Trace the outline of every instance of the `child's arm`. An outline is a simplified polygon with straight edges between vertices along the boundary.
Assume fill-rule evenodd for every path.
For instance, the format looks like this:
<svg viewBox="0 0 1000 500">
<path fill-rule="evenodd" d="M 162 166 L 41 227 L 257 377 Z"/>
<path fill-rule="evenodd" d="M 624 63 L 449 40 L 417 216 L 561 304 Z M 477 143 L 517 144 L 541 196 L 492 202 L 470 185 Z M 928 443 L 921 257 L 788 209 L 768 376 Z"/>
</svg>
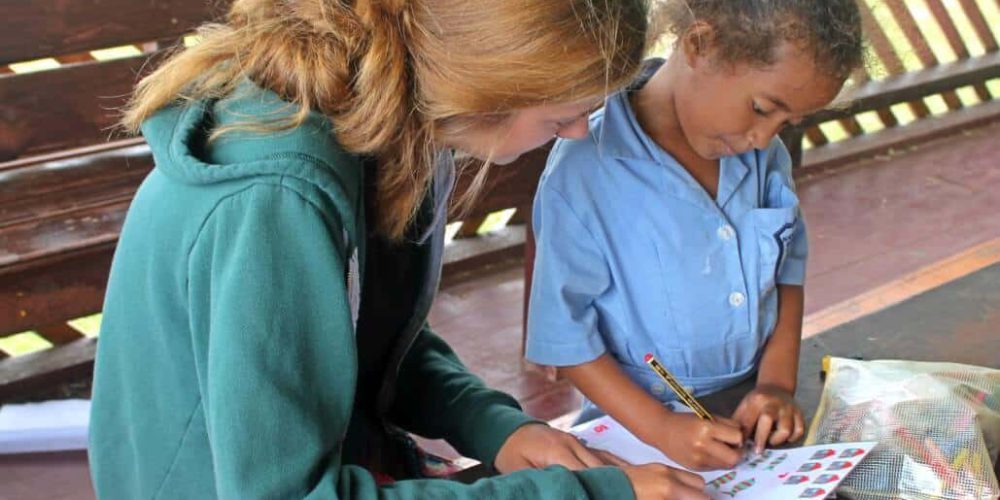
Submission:
<svg viewBox="0 0 1000 500">
<path fill-rule="evenodd" d="M 768 443 L 775 445 L 799 439 L 805 430 L 801 412 L 794 400 L 801 337 L 804 301 L 804 286 L 809 249 L 806 224 L 800 211 L 796 208 L 797 213 L 792 236 L 785 249 L 785 257 L 777 275 L 778 318 L 771 337 L 766 345 L 760 362 L 756 389 L 745 397 L 732 417 L 741 424 L 748 437 L 753 431 L 757 448 L 760 452 Z M 799 203 L 791 173 L 792 163 L 787 150 L 779 138 L 774 138 L 770 149 L 764 205 L 771 208 L 783 207 L 798 207 Z"/>
<path fill-rule="evenodd" d="M 774 332 L 764 349 L 755 390 L 748 394 L 737 409 L 733 418 L 739 422 L 747 434 L 753 432 L 757 451 L 762 451 L 766 444 L 776 445 L 798 440 L 804 432 L 804 421 L 800 410 L 794 400 L 799 362 L 804 301 L 804 287 L 795 285 L 778 285 L 778 318 Z"/>
<path fill-rule="evenodd" d="M 794 395 L 796 388 L 803 319 L 804 297 L 804 287 L 791 285 L 778 285 L 778 318 L 774 333 L 764 349 L 756 386 L 772 387 Z"/>
<path fill-rule="evenodd" d="M 683 466 L 697 470 L 710 470 L 734 467 L 741 458 L 740 446 L 742 442 L 742 434 L 734 422 L 724 419 L 718 419 L 714 422 L 701 420 L 693 414 L 673 412 L 647 393 L 624 374 L 614 359 L 607 353 L 593 361 L 560 369 L 582 393 L 628 429 L 642 441 L 655 447 Z"/>
</svg>

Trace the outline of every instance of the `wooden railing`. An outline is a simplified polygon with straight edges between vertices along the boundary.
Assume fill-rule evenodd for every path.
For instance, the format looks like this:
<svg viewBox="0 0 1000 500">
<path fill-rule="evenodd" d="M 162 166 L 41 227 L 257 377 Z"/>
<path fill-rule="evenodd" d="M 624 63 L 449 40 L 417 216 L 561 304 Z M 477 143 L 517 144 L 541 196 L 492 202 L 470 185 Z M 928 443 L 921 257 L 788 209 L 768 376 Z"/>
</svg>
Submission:
<svg viewBox="0 0 1000 500">
<path fill-rule="evenodd" d="M 65 2 L 61 0 L 0 0 L 5 19 L 0 36 L 0 338 L 31 330 L 54 346 L 40 352 L 8 358 L 0 348 L 0 400 L 32 393 L 66 380 L 86 378 L 92 368 L 94 341 L 66 321 L 100 311 L 108 269 L 123 217 L 136 187 L 152 166 L 149 150 L 140 139 L 113 134 L 116 111 L 140 75 L 196 25 L 220 12 L 202 0 L 101 1 Z M 1000 118 L 995 79 L 1000 77 L 996 18 L 1000 0 L 880 0 L 865 10 L 874 63 L 856 75 L 853 89 L 842 98 L 839 109 L 811 117 L 802 129 L 786 131 L 785 136 L 806 173 Z M 483 195 L 465 216 L 446 254 L 445 282 L 476 275 L 492 265 L 519 260 L 525 250 L 532 199 L 544 164 L 545 150 L 531 153 L 515 165 L 495 167 Z M 502 210 L 514 210 L 511 220 L 498 230 L 482 235 L 487 217 Z M 49 69 L 25 73 L 20 62 L 41 59 Z M 99 50 L 117 46 L 120 59 L 104 60 Z M 468 176 L 461 178 L 458 193 L 467 185 Z"/>
<path fill-rule="evenodd" d="M 808 167 L 833 166 L 896 148 L 905 147 L 994 120 L 1000 115 L 1000 81 L 1000 54 L 996 37 L 1000 34 L 1000 2 L 993 0 L 876 0 L 862 0 L 869 8 L 862 9 L 870 52 L 870 62 L 856 74 L 833 110 L 812 116 L 800 129 L 787 131 L 783 134 L 799 163 Z M 989 2 L 996 2 L 991 10 Z"/>
</svg>

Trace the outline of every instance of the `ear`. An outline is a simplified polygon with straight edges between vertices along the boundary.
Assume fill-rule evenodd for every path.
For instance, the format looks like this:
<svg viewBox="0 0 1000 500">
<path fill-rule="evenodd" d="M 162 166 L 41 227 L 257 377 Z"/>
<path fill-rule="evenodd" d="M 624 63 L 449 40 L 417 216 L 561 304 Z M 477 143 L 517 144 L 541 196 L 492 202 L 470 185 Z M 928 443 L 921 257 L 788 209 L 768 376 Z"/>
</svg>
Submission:
<svg viewBox="0 0 1000 500">
<path fill-rule="evenodd" d="M 682 36 L 679 42 L 679 48 L 682 52 L 687 63 L 691 68 L 695 68 L 700 64 L 704 64 L 708 59 L 713 51 L 715 39 L 715 30 L 713 26 L 704 21 L 698 20 L 693 23 L 685 32 Z"/>
</svg>

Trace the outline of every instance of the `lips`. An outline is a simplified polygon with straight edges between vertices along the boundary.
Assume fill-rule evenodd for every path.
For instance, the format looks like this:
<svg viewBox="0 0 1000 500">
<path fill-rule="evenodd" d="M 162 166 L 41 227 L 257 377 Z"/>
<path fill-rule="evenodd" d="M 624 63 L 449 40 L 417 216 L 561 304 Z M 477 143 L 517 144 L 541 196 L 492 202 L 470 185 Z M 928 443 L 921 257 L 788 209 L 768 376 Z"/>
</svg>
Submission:
<svg viewBox="0 0 1000 500">
<path fill-rule="evenodd" d="M 717 149 L 717 153 L 720 158 L 726 156 L 734 156 L 738 154 L 737 149 L 732 146 L 729 142 L 722 138 L 718 138 L 717 141 L 719 143 L 719 147 Z"/>
<path fill-rule="evenodd" d="M 722 145 L 722 150 L 726 156 L 735 156 L 744 153 L 753 149 L 753 145 L 747 145 L 740 147 L 733 146 L 730 142 L 724 139 L 720 138 L 719 141 Z"/>
</svg>

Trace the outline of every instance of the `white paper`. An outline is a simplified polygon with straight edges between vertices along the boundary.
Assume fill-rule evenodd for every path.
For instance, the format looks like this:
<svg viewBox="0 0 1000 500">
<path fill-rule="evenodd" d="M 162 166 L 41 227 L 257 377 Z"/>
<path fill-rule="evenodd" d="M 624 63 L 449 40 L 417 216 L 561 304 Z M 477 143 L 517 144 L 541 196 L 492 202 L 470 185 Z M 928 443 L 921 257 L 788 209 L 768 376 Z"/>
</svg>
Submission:
<svg viewBox="0 0 1000 500">
<path fill-rule="evenodd" d="M 0 454 L 78 450 L 87 449 L 87 442 L 90 408 L 90 400 L 72 399 L 37 403 L 13 404 L 0 407 Z"/>
<path fill-rule="evenodd" d="M 820 499 L 828 497 L 843 480 L 875 446 L 874 442 L 843 443 L 776 450 L 767 450 L 759 455 L 750 455 L 733 470 L 705 472 L 695 472 L 706 480 L 706 490 L 713 499 L 751 499 L 756 498 L 772 500 L 811 498 Z M 633 464 L 662 463 L 679 468 L 683 468 L 654 448 L 641 441 L 610 417 L 603 417 L 575 427 L 570 431 L 590 447 L 611 452 Z"/>
</svg>

